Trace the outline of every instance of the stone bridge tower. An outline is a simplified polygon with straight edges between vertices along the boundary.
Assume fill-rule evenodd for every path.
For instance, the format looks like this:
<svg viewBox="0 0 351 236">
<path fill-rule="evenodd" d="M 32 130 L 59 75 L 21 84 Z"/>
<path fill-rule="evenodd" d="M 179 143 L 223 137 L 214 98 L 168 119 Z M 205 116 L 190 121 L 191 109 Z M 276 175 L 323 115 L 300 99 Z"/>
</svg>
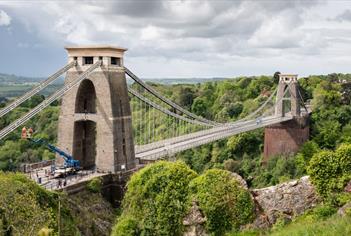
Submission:
<svg viewBox="0 0 351 236">
<path fill-rule="evenodd" d="M 270 157 L 281 155 L 291 155 L 296 153 L 304 142 L 306 142 L 309 138 L 309 113 L 301 113 L 298 81 L 297 79 L 297 75 L 287 75 L 281 74 L 279 80 L 278 89 L 277 91 L 275 115 L 284 117 L 286 112 L 290 112 L 294 118 L 291 120 L 283 122 L 279 124 L 272 125 L 265 128 L 264 145 L 264 157 L 263 162 L 267 162 Z"/>
<path fill-rule="evenodd" d="M 74 158 L 80 161 L 82 167 L 86 169 L 95 169 L 99 171 L 115 173 L 119 171 L 129 170 L 135 167 L 134 142 L 133 144 L 131 114 L 126 79 L 123 67 L 123 56 L 126 49 L 117 47 L 105 46 L 76 46 L 74 47 L 66 47 L 69 62 L 76 60 L 77 66 L 69 70 L 66 75 L 65 82 L 66 83 L 77 77 L 98 60 L 102 61 L 101 67 L 95 70 L 77 86 L 66 93 L 62 99 L 61 109 L 59 118 L 58 145 L 61 149 L 73 155 Z M 62 159 L 57 156 L 57 162 L 62 163 Z"/>
<path fill-rule="evenodd" d="M 292 116 L 296 117 L 300 116 L 300 101 L 299 96 L 297 75 L 279 75 L 279 81 L 276 100 L 277 107 L 276 105 L 275 115 L 278 116 L 285 116 L 285 111 L 290 110 Z M 284 92 L 288 89 L 287 93 Z M 288 104 L 285 102 L 289 102 Z"/>
</svg>

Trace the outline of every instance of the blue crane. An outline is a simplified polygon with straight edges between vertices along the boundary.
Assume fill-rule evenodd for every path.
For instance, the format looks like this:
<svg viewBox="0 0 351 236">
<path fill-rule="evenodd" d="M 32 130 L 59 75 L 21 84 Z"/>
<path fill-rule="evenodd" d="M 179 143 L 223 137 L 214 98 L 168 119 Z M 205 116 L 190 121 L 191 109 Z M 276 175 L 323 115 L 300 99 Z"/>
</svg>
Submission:
<svg viewBox="0 0 351 236">
<path fill-rule="evenodd" d="M 80 169 L 80 164 L 79 160 L 75 160 L 72 156 L 63 151 L 57 147 L 53 145 L 42 139 L 36 139 L 28 138 L 31 142 L 42 145 L 44 145 L 51 151 L 60 155 L 64 160 L 64 167 L 66 168 L 70 167 L 75 169 L 76 170 Z"/>
</svg>

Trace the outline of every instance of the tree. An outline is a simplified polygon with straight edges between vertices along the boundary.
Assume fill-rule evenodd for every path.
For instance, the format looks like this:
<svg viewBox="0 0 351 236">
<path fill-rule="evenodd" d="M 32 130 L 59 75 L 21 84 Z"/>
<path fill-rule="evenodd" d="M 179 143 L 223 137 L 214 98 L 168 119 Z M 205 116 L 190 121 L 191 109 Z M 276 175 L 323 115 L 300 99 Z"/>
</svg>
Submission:
<svg viewBox="0 0 351 236">
<path fill-rule="evenodd" d="M 29 99 L 21 104 L 21 107 L 32 108 L 33 108 L 39 104 L 46 99 L 45 98 L 45 97 L 46 96 L 37 94 L 33 96 Z"/>
<path fill-rule="evenodd" d="M 191 106 L 193 102 L 194 97 L 194 93 L 191 88 L 187 87 L 183 88 L 184 87 L 181 87 L 179 97 L 179 105 L 183 107 L 191 107 Z"/>
<path fill-rule="evenodd" d="M 182 162 L 169 162 L 161 161 L 154 164 L 147 166 L 133 175 L 127 185 L 127 191 L 123 200 L 123 210 L 122 215 L 118 220 L 116 228 L 122 228 L 127 224 L 130 230 L 141 232 L 141 234 L 150 235 L 180 235 L 182 232 L 182 220 L 186 213 L 189 206 L 188 198 L 189 186 L 190 181 L 196 177 L 196 173 L 193 171 Z M 120 235 L 116 230 L 114 235 Z M 137 226 L 132 222 L 138 222 Z"/>
<path fill-rule="evenodd" d="M 232 229 L 238 230 L 240 226 L 245 224 L 253 220 L 254 212 L 254 205 L 249 192 L 240 186 L 236 179 L 234 179 L 228 171 L 216 169 L 211 169 L 194 179 L 190 184 L 193 199 L 198 201 L 200 209 L 203 211 L 207 219 L 206 224 L 207 230 L 215 235 L 224 235 L 225 232 Z"/>
<path fill-rule="evenodd" d="M 42 227 L 47 226 L 55 222 L 51 214 L 51 210 L 45 206 L 43 202 L 40 202 L 37 195 L 40 193 L 33 188 L 35 188 L 26 177 L 15 174 L 4 174 L 0 173 L 0 206 L 3 226 L 2 227 L 6 232 L 10 231 L 15 235 L 36 235 Z"/>
<path fill-rule="evenodd" d="M 343 144 L 335 151 L 324 150 L 313 155 L 312 159 L 310 161 L 307 171 L 311 178 L 313 184 L 315 185 L 318 192 L 322 197 L 327 198 L 333 197 L 333 194 L 338 193 L 342 191 L 345 185 L 351 178 L 351 144 Z"/>
<path fill-rule="evenodd" d="M 239 116 L 243 110 L 243 104 L 241 102 L 237 102 L 235 103 L 231 103 L 227 109 L 227 112 L 230 118 L 235 118 Z"/>
<path fill-rule="evenodd" d="M 199 97 L 195 99 L 193 104 L 192 105 L 191 110 L 196 114 L 201 116 L 206 117 L 208 113 L 208 104 L 206 104 L 205 100 Z"/>
</svg>

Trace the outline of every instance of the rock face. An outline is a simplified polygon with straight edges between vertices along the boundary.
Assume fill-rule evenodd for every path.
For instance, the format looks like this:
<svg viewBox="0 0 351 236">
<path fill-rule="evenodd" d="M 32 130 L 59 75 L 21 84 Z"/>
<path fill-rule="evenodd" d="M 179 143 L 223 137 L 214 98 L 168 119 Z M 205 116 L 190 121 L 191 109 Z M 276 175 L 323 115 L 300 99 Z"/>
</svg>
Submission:
<svg viewBox="0 0 351 236">
<path fill-rule="evenodd" d="M 204 224 L 205 224 L 206 220 L 206 219 L 200 210 L 196 201 L 193 201 L 192 206 L 189 212 L 186 216 L 183 221 L 183 225 L 185 226 L 185 231 L 182 236 L 205 236 L 209 235 L 206 232 Z"/>
<path fill-rule="evenodd" d="M 278 218 L 285 220 L 289 220 L 293 217 L 302 214 L 306 210 L 315 206 L 319 201 L 317 194 L 314 187 L 311 183 L 308 176 L 305 176 L 300 179 L 273 186 L 260 189 L 255 189 L 251 191 L 256 205 L 256 210 L 257 218 L 250 227 L 257 228 L 267 228 L 276 222 Z"/>
<path fill-rule="evenodd" d="M 248 189 L 248 186 L 245 180 L 238 174 L 234 172 L 230 174 L 232 175 L 231 176 L 236 180 L 237 180 L 240 185 L 241 186 L 245 189 Z"/>
<path fill-rule="evenodd" d="M 337 212 L 337 214 L 341 216 L 345 216 L 351 212 L 351 202 L 346 203 L 344 206 L 343 206 L 340 208 L 339 209 Z"/>
<path fill-rule="evenodd" d="M 92 236 L 97 235 L 102 236 L 111 234 L 111 229 L 115 221 L 115 210 L 109 202 L 104 199 L 100 193 L 93 193 L 85 190 L 78 193 L 67 196 L 67 205 L 69 210 L 74 218 L 76 225 L 80 232 L 81 236 Z"/>
<path fill-rule="evenodd" d="M 351 182 L 350 180 L 346 186 L 345 185 L 344 191 L 350 193 L 351 193 Z"/>
<path fill-rule="evenodd" d="M 320 202 L 314 187 L 307 176 L 300 178 L 300 179 L 264 188 L 251 190 L 252 198 L 254 200 L 256 207 L 256 218 L 253 223 L 242 227 L 245 228 L 258 228 L 262 229 L 271 227 L 278 219 L 289 221 L 294 217 L 303 213 L 307 210 L 315 206 Z M 203 236 L 208 235 L 205 230 L 206 217 L 203 215 L 196 202 L 194 201 L 191 209 L 186 217 L 184 218 L 183 223 L 185 230 L 184 236 Z M 247 185 L 245 180 L 239 175 L 233 172 L 232 176 L 239 182 L 242 187 L 247 189 Z"/>
</svg>

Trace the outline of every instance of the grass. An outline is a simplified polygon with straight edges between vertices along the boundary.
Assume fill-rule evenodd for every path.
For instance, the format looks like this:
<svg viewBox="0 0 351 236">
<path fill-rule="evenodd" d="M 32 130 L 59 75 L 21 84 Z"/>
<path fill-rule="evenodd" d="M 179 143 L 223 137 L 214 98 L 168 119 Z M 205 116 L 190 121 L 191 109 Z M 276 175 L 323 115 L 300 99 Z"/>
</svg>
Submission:
<svg viewBox="0 0 351 236">
<path fill-rule="evenodd" d="M 285 235 L 294 236 L 335 236 L 339 235 L 342 236 L 351 235 L 351 217 L 342 217 L 335 215 L 327 219 L 314 222 L 305 222 L 301 220 L 287 225 L 284 227 L 268 235 L 275 236 L 281 236 Z"/>
<path fill-rule="evenodd" d="M 321 206 L 301 216 L 296 218 L 292 222 L 285 225 L 275 225 L 272 229 L 265 231 L 251 231 L 233 232 L 228 234 L 228 236 L 295 236 L 344 236 L 351 235 L 351 215 L 341 217 L 335 214 L 335 208 L 334 210 L 329 207 Z"/>
</svg>

